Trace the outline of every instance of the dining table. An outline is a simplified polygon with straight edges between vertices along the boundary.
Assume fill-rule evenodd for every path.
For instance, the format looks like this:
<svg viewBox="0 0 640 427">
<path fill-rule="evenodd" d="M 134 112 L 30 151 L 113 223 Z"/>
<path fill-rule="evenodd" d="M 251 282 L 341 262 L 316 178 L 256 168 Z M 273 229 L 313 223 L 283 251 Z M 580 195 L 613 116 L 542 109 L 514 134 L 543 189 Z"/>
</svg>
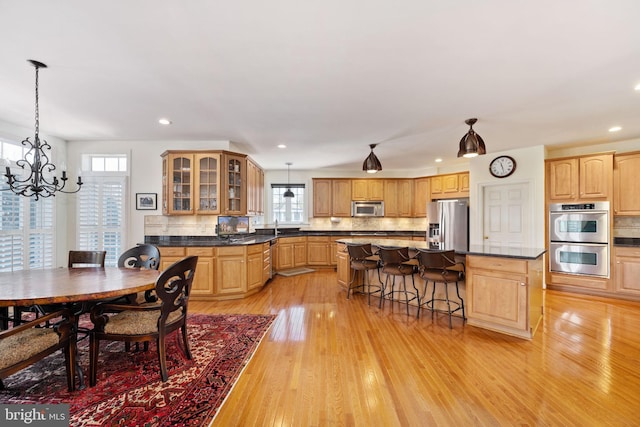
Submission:
<svg viewBox="0 0 640 427">
<path fill-rule="evenodd" d="M 0 326 L 8 327 L 8 307 L 28 307 L 36 305 L 63 304 L 73 307 L 76 314 L 86 311 L 92 304 L 101 300 L 112 299 L 154 289 L 156 280 L 162 272 L 155 270 L 115 267 L 67 268 L 61 268 L 22 270 L 10 272 L 0 272 L 0 316 L 4 317 Z M 84 387 L 82 371 L 78 370 L 80 389 Z"/>
<path fill-rule="evenodd" d="M 8 272 L 0 272 L 0 307 L 6 307 L 88 302 L 124 296 L 153 289 L 160 272 L 156 270 L 110 267 L 98 268 L 62 268 L 23 270 Z"/>
</svg>

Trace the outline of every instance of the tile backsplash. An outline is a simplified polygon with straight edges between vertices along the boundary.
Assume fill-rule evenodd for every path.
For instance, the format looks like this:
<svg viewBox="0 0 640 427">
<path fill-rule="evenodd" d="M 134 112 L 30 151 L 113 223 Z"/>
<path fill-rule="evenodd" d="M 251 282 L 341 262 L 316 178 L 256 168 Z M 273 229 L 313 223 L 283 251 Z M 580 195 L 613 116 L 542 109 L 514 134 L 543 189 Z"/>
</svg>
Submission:
<svg viewBox="0 0 640 427">
<path fill-rule="evenodd" d="M 640 216 L 614 216 L 614 237 L 629 237 L 640 238 Z"/>
<path fill-rule="evenodd" d="M 302 230 L 335 231 L 347 231 L 356 230 L 370 231 L 374 230 L 385 231 L 419 231 L 426 230 L 427 225 L 426 218 L 350 218 L 311 218 L 307 224 L 299 225 Z M 145 219 L 144 231 L 145 235 L 162 236 L 208 236 L 215 235 L 217 216 L 195 216 L 190 215 L 178 216 L 148 215 Z M 252 217 L 251 222 L 251 231 L 264 226 L 261 217 Z"/>
</svg>

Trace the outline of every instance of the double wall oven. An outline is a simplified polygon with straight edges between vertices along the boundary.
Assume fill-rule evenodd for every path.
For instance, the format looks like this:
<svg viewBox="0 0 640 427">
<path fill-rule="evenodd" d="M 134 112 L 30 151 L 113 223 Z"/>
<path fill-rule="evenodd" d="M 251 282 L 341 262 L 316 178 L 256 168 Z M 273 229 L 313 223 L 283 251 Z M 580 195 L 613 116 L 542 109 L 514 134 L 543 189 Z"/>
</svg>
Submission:
<svg viewBox="0 0 640 427">
<path fill-rule="evenodd" d="M 609 277 L 609 237 L 610 221 L 609 202 L 594 202 L 592 203 L 568 204 L 551 204 L 549 214 L 549 245 L 550 271 L 555 272 L 594 276 Z"/>
</svg>

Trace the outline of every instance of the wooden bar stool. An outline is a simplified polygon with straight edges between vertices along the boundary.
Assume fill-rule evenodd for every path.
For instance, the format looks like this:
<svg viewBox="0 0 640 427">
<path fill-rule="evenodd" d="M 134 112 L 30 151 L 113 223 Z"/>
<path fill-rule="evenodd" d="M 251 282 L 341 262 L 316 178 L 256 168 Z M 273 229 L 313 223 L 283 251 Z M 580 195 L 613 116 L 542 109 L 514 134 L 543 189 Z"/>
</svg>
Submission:
<svg viewBox="0 0 640 427">
<path fill-rule="evenodd" d="M 371 244 L 346 244 L 350 259 L 350 267 L 352 272 L 347 291 L 347 299 L 349 299 L 352 289 L 362 288 L 363 293 L 368 294 L 368 304 L 370 305 L 371 299 L 371 295 L 377 293 L 381 293 L 382 289 L 382 283 L 380 277 L 380 265 L 379 258 L 373 254 Z M 380 285 L 372 285 L 368 272 L 371 270 L 376 270 L 378 274 L 378 278 Z M 353 287 L 358 271 L 362 272 L 362 283 Z"/>
<path fill-rule="evenodd" d="M 460 262 L 455 262 L 455 253 L 453 250 L 449 251 L 427 251 L 418 249 L 416 256 L 418 263 L 418 271 L 421 277 L 425 282 L 424 292 L 420 299 L 417 316 L 419 318 L 421 306 L 425 306 L 432 311 L 432 316 L 437 311 L 434 303 L 438 301 L 446 303 L 447 308 L 446 312 L 449 317 L 449 327 L 452 328 L 452 314 L 458 311 L 462 312 L 463 324 L 466 319 L 463 299 L 460 297 L 458 283 L 459 281 L 464 279 L 464 264 Z M 458 301 L 451 301 L 449 297 L 448 285 L 454 282 Z M 435 298 L 436 287 L 438 283 L 444 285 L 444 298 Z M 425 301 L 428 287 L 430 281 L 433 282 L 433 286 L 431 295 L 431 299 Z M 452 304 L 455 308 L 452 311 Z"/>
<path fill-rule="evenodd" d="M 399 293 L 404 295 L 404 300 L 400 301 L 406 304 L 407 315 L 409 315 L 409 302 L 415 300 L 419 300 L 419 295 L 413 276 L 415 272 L 415 265 L 407 264 L 411 259 L 408 247 L 380 247 L 377 253 L 380 257 L 382 265 L 382 271 L 386 276 L 383 286 L 382 296 L 378 307 L 382 308 L 384 304 L 384 300 L 388 295 L 393 302 L 394 295 Z M 395 283 L 396 277 L 402 277 L 403 290 L 395 290 Z M 414 291 L 408 291 L 406 285 L 406 279 L 407 275 L 411 277 L 413 287 Z M 391 277 L 391 290 L 387 292 L 388 283 Z"/>
</svg>

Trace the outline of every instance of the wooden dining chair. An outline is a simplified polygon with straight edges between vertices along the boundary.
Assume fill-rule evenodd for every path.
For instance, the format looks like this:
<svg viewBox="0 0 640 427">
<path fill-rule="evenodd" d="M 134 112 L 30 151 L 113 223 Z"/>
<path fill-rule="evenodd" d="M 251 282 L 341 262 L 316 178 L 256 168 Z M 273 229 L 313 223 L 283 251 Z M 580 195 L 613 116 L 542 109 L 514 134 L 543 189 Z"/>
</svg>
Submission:
<svg viewBox="0 0 640 427">
<path fill-rule="evenodd" d="M 42 316 L 0 332 L 0 389 L 5 389 L 2 380 L 19 371 L 33 364 L 60 349 L 63 349 L 67 378 L 67 386 L 69 391 L 75 391 L 75 362 L 76 352 L 75 321 L 71 312 L 67 309 L 63 309 Z M 50 322 L 54 327 L 42 327 Z"/>
<path fill-rule="evenodd" d="M 116 265 L 121 268 L 130 268 L 158 270 L 159 269 L 161 256 L 159 249 L 155 246 L 150 244 L 138 244 L 137 246 L 130 248 L 121 254 Z M 153 291 L 150 290 L 135 296 L 135 300 L 129 302 L 136 302 L 142 298 L 147 302 L 156 302 L 158 298 L 153 295 Z"/>
<path fill-rule="evenodd" d="M 161 256 L 158 247 L 150 244 L 138 244 L 137 246 L 130 248 L 121 254 L 118 260 L 117 267 L 136 268 L 141 268 L 158 270 L 160 263 L 160 258 Z"/>
<path fill-rule="evenodd" d="M 74 250 L 70 250 L 68 254 L 68 268 L 102 267 L 103 268 L 105 267 L 106 251 L 94 251 Z"/>
<path fill-rule="evenodd" d="M 184 349 L 187 359 L 192 359 L 187 336 L 187 308 L 198 257 L 194 256 L 189 256 L 169 266 L 156 280 L 155 291 L 160 302 L 136 305 L 101 303 L 96 305 L 91 311 L 91 319 L 94 325 L 90 335 L 90 385 L 95 386 L 97 379 L 100 340 L 131 342 L 147 342 L 155 340 L 157 344 L 159 366 L 162 380 L 167 382 L 168 376 L 166 362 L 166 349 L 165 340 L 167 335 L 176 330 L 181 330 Z"/>
</svg>

